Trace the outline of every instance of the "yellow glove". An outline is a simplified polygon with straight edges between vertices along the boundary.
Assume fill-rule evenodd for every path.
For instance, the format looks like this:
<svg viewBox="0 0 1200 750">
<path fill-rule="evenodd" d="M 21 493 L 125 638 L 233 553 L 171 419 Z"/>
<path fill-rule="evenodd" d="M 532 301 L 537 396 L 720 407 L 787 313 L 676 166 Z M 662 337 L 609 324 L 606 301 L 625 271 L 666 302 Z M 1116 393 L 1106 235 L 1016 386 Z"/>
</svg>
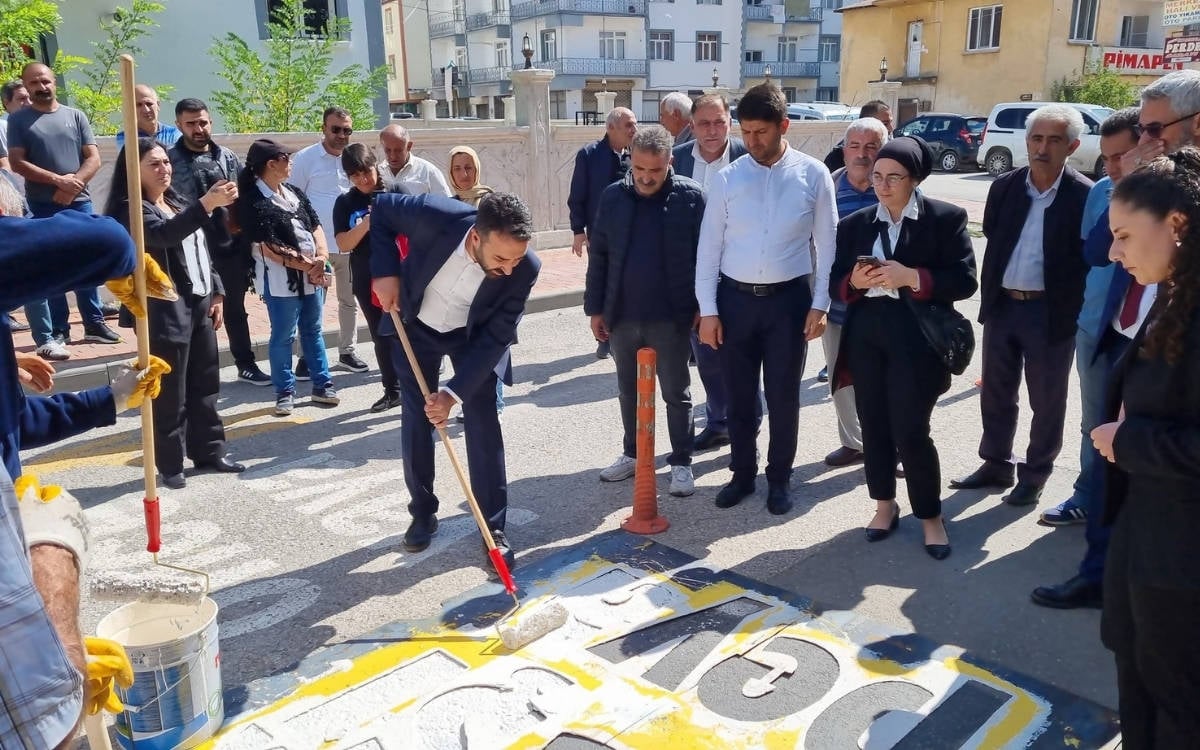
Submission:
<svg viewBox="0 0 1200 750">
<path fill-rule="evenodd" d="M 137 408 L 141 406 L 145 398 L 155 399 L 161 391 L 161 377 L 171 372 L 172 368 L 166 361 L 150 354 L 148 368 L 141 371 L 136 370 L 136 361 L 118 368 L 118 373 L 111 382 L 114 400 L 118 411 Z"/>
<path fill-rule="evenodd" d="M 117 642 L 96 637 L 85 637 L 85 644 L 87 668 L 85 694 L 85 709 L 90 716 L 96 714 L 103 709 L 114 714 L 122 712 L 124 707 L 114 688 L 114 682 L 127 689 L 132 686 L 134 679 L 132 667 L 124 648 Z"/>
<path fill-rule="evenodd" d="M 147 296 L 153 298 L 169 301 L 176 301 L 178 296 L 169 277 L 149 254 L 145 254 Z M 111 280 L 105 283 L 106 288 L 138 318 L 143 318 L 146 314 L 135 291 L 134 276 L 130 275 L 117 279 Z"/>
</svg>

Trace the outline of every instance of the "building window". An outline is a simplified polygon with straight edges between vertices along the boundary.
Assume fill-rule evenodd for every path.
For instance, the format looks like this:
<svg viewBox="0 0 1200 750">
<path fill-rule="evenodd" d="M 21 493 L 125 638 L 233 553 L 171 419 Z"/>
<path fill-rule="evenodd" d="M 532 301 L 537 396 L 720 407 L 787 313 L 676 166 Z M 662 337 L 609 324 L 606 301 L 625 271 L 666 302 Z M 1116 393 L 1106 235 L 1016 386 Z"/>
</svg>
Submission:
<svg viewBox="0 0 1200 750">
<path fill-rule="evenodd" d="M 719 32 L 697 32 L 696 37 L 696 61 L 701 62 L 719 62 L 721 58 L 720 53 L 721 42 L 720 41 L 721 36 Z"/>
<path fill-rule="evenodd" d="M 389 35 L 394 34 L 394 26 L 392 8 L 387 8 L 384 13 L 384 17 L 385 33 Z"/>
<path fill-rule="evenodd" d="M 696 0 L 696 5 L 722 5 L 722 0 Z"/>
<path fill-rule="evenodd" d="M 816 101 L 828 101 L 833 102 L 838 100 L 838 89 L 835 87 L 818 87 L 816 94 Z"/>
<path fill-rule="evenodd" d="M 387 55 L 387 60 L 388 78 L 394 80 L 397 78 L 395 55 Z"/>
<path fill-rule="evenodd" d="M 797 89 L 794 87 L 783 87 L 782 90 L 786 102 L 793 103 L 797 101 Z"/>
<path fill-rule="evenodd" d="M 461 75 L 464 75 L 468 67 L 467 62 L 467 49 L 464 47 L 455 47 L 455 67 L 459 70 Z"/>
<path fill-rule="evenodd" d="M 453 0 L 452 5 L 452 16 L 454 21 L 463 21 L 465 18 L 465 0 Z"/>
<path fill-rule="evenodd" d="M 797 58 L 798 38 L 794 36 L 778 36 L 777 55 L 777 60 L 781 62 L 795 62 Z"/>
<path fill-rule="evenodd" d="M 556 30 L 550 29 L 541 31 L 540 43 L 541 51 L 541 60 L 546 61 L 557 60 Z"/>
<path fill-rule="evenodd" d="M 1072 0 L 1072 8 L 1070 32 L 1070 41 L 1092 42 L 1095 38 L 1096 21 L 1098 10 L 1099 0 Z"/>
<path fill-rule="evenodd" d="M 744 50 L 744 62 L 762 62 L 763 58 L 763 54 L 761 50 Z"/>
<path fill-rule="evenodd" d="M 840 36 L 820 36 L 819 61 L 826 63 L 835 63 L 840 62 L 840 45 L 841 41 Z"/>
<path fill-rule="evenodd" d="M 649 32 L 649 45 L 648 58 L 652 60 L 674 60 L 674 32 L 667 30 L 653 30 Z"/>
<path fill-rule="evenodd" d="M 504 69 L 511 67 L 510 50 L 510 46 L 508 41 L 497 41 L 495 44 L 495 63 L 496 67 Z"/>
<path fill-rule="evenodd" d="M 1143 48 L 1148 47 L 1149 16 L 1123 16 L 1122 21 L 1119 45 L 1123 47 L 1132 47 Z"/>
<path fill-rule="evenodd" d="M 626 58 L 625 48 L 626 38 L 626 32 L 604 31 L 600 31 L 599 34 L 600 59 L 615 59 L 622 60 Z"/>
<path fill-rule="evenodd" d="M 493 11 L 502 14 L 509 13 L 508 0 L 493 0 Z"/>
<path fill-rule="evenodd" d="M 343 0 L 302 0 L 303 23 L 306 36 L 325 36 L 327 32 L 327 26 L 332 23 L 336 23 L 337 19 L 349 17 Z M 266 7 L 269 19 L 273 20 L 286 9 L 284 0 L 267 0 Z"/>
<path fill-rule="evenodd" d="M 843 7 L 843 0 L 824 0 L 824 9 L 835 10 L 839 9 Z"/>
<path fill-rule="evenodd" d="M 970 9 L 967 44 L 967 50 L 985 50 L 998 49 L 1000 45 L 1000 37 L 1002 14 L 1002 5 L 995 5 Z"/>
</svg>

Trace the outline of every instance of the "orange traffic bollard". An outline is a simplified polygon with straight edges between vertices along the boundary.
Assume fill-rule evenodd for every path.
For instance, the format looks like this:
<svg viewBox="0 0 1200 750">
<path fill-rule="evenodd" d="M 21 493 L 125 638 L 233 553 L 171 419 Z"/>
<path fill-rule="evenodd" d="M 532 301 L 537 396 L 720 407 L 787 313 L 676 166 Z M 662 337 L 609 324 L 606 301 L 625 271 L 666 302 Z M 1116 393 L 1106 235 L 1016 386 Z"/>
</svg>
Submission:
<svg viewBox="0 0 1200 750">
<path fill-rule="evenodd" d="M 637 419 L 636 458 L 632 515 L 622 523 L 622 528 L 632 533 L 643 534 L 661 533 L 669 528 L 669 521 L 658 513 L 656 480 L 654 467 L 655 391 L 656 353 L 652 348 L 640 348 L 637 353 L 636 415 Z"/>
</svg>

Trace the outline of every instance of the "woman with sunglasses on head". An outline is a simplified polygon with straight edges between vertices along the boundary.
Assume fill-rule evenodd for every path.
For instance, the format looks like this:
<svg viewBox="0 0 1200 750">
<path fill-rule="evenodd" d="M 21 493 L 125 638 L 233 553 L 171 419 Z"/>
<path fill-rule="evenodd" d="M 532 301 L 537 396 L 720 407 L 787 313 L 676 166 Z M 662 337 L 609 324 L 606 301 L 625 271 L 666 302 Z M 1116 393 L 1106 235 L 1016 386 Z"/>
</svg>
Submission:
<svg viewBox="0 0 1200 750">
<path fill-rule="evenodd" d="M 272 382 L 276 392 L 276 416 L 286 416 L 293 412 L 296 379 L 292 366 L 292 347 L 299 331 L 301 349 L 313 383 L 312 402 L 335 406 L 340 402 L 333 385 L 322 335 L 322 313 L 325 290 L 330 281 L 326 272 L 328 251 L 316 212 L 302 190 L 286 182 L 291 173 L 291 150 L 273 140 L 260 138 L 251 145 L 238 180 L 239 197 L 236 206 L 238 221 L 248 241 L 254 244 L 253 255 L 257 288 L 266 304 L 271 326 L 269 349 Z"/>
<path fill-rule="evenodd" d="M 1200 150 L 1189 147 L 1126 175 L 1114 188 L 1108 213 L 1113 237 L 1109 258 L 1122 264 L 1140 285 L 1158 284 L 1153 307 L 1111 376 L 1105 417 L 1110 420 L 1091 431 L 1092 442 L 1107 462 L 1105 521 L 1112 525 L 1105 570 L 1101 638 L 1116 658 L 1123 749 L 1130 750 L 1169 750 L 1200 747 L 1200 650 L 1195 645 L 1200 626 L 1200 550 L 1196 541 L 1195 522 L 1200 494 Z"/>
<path fill-rule="evenodd" d="M 863 438 L 865 469 L 869 494 L 876 502 L 875 514 L 865 530 L 868 542 L 882 541 L 899 526 L 900 507 L 896 500 L 896 453 L 905 467 L 905 476 L 912 513 L 921 521 L 926 553 L 938 560 L 946 558 L 951 550 L 941 511 L 939 458 L 930 433 L 930 420 L 937 398 L 949 388 L 950 372 L 924 338 L 913 300 L 948 306 L 973 294 L 977 288 L 975 260 L 967 225 L 967 214 L 962 208 L 923 196 L 916 188 L 933 170 L 933 154 L 925 141 L 907 135 L 890 140 L 878 153 L 870 176 L 880 204 L 857 211 L 838 223 L 836 256 L 831 273 L 831 292 L 848 304 L 842 347 L 831 378 L 836 388 L 853 382 Z"/>
<path fill-rule="evenodd" d="M 237 473 L 245 467 L 226 456 L 223 424 L 217 410 L 220 368 L 215 330 L 221 327 L 224 289 L 212 262 L 204 234 L 215 209 L 232 204 L 239 194 L 236 184 L 220 179 L 198 200 L 187 202 L 171 188 L 172 166 L 165 147 L 152 138 L 142 137 L 135 142 L 139 157 L 142 198 L 140 206 L 146 250 L 173 282 L 179 298 L 174 302 L 148 298 L 149 351 L 169 364 L 172 371 L 162 377 L 160 394 L 153 407 L 155 462 L 165 485 L 176 490 L 186 486 L 183 463 L 186 454 L 198 469 Z M 129 179 L 122 147 L 112 177 L 105 212 L 129 228 L 132 208 L 128 202 Z"/>
</svg>

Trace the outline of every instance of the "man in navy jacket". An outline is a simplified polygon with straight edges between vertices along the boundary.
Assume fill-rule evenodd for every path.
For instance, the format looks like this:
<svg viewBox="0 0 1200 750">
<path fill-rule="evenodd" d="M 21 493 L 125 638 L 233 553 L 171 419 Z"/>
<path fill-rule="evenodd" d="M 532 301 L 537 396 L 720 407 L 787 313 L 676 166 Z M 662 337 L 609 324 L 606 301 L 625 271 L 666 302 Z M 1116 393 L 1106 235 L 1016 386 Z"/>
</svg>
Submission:
<svg viewBox="0 0 1200 750">
<path fill-rule="evenodd" d="M 517 324 L 539 273 L 540 261 L 528 247 L 533 223 L 527 206 L 513 194 L 493 193 L 483 197 L 477 209 L 462 202 L 434 195 L 379 194 L 371 210 L 370 257 L 373 290 L 384 312 L 398 311 L 427 384 L 436 384 L 442 357 L 449 356 L 455 373 L 427 402 L 401 346 L 393 347 L 402 398 L 401 445 L 406 486 L 411 499 L 408 509 L 413 520 L 405 534 L 404 549 L 414 553 L 427 548 L 437 528 L 438 499 L 434 494 L 434 453 L 432 432 L 422 425 L 444 426 L 453 404 L 462 403 L 471 488 L 501 550 L 511 566 L 513 553 L 503 533 L 508 502 L 503 441 L 495 403 L 496 365 L 515 337 Z M 392 318 L 385 315 L 379 327 L 383 335 L 395 335 Z"/>
</svg>

